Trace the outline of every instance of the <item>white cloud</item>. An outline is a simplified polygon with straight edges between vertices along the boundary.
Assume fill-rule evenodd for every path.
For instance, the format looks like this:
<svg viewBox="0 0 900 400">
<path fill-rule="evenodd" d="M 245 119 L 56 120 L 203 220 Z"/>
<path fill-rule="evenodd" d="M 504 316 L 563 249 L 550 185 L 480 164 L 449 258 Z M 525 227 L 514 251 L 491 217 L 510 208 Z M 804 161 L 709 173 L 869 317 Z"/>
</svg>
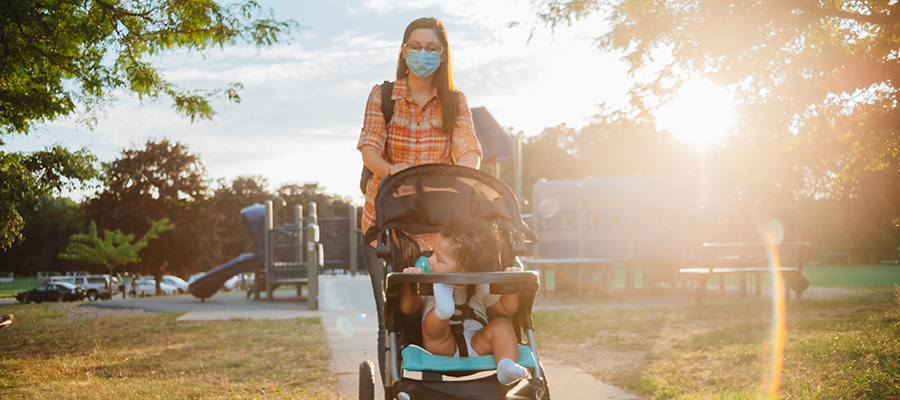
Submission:
<svg viewBox="0 0 900 400">
<path fill-rule="evenodd" d="M 425 12 L 443 20 L 451 40 L 455 78 L 473 106 L 486 106 L 500 123 L 532 135 L 563 122 L 576 127 L 584 125 L 600 102 L 622 103 L 627 89 L 626 69 L 614 56 L 598 54 L 590 40 L 606 28 L 597 15 L 553 34 L 537 20 L 530 0 L 466 1 L 351 0 L 343 2 L 301 2 L 295 15 L 281 15 L 275 6 L 277 19 L 293 18 L 309 27 L 293 42 L 259 50 L 252 46 L 233 46 L 201 56 L 166 57 L 160 64 L 167 79 L 189 89 L 222 87 L 231 82 L 243 82 L 241 105 L 218 102 L 216 120 L 193 123 L 175 113 L 169 99 L 142 102 L 122 95 L 93 132 L 78 130 L 72 121 L 62 120 L 47 125 L 48 133 L 37 140 L 9 140 L 13 145 L 25 147 L 69 138 L 72 145 L 87 144 L 104 160 L 114 159 L 122 148 L 143 144 L 149 138 L 167 138 L 185 143 L 200 156 L 211 177 L 231 179 L 239 175 L 263 175 L 275 187 L 288 182 L 319 182 L 331 191 L 362 201 L 357 185 L 362 163 L 356 145 L 367 95 L 374 84 L 393 78 L 400 38 L 405 25 Z M 293 2 L 281 3 L 290 10 Z"/>
</svg>

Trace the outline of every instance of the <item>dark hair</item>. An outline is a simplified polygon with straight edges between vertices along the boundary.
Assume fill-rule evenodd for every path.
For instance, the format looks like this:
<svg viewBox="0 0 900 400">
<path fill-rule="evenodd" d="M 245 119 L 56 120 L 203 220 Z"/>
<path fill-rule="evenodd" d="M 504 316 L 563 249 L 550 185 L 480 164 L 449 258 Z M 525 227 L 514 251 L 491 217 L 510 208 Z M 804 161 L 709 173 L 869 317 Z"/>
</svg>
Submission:
<svg viewBox="0 0 900 400">
<path fill-rule="evenodd" d="M 430 29 L 436 34 L 440 41 L 447 61 L 441 63 L 438 70 L 434 73 L 437 95 L 441 105 L 442 115 L 442 133 L 451 134 L 456 125 L 457 115 L 459 111 L 459 101 L 458 94 L 452 83 L 451 61 L 450 50 L 446 32 L 440 21 L 435 18 L 420 18 L 409 24 L 405 31 L 402 43 L 406 44 L 413 31 L 417 29 Z M 409 72 L 404 58 L 401 53 L 398 57 L 396 79 L 405 78 Z"/>
<path fill-rule="evenodd" d="M 467 216 L 456 216 L 449 219 L 445 222 L 440 233 L 450 244 L 451 255 L 463 272 L 495 272 L 501 270 L 499 257 L 501 245 L 498 227 L 493 221 Z"/>
</svg>

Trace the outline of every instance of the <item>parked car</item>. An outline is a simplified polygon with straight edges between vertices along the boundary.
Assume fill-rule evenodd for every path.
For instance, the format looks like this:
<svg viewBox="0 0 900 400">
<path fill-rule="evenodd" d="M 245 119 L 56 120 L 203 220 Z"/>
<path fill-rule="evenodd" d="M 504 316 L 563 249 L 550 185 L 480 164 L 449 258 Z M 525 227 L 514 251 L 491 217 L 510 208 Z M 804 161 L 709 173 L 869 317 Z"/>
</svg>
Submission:
<svg viewBox="0 0 900 400">
<path fill-rule="evenodd" d="M 225 291 L 232 291 L 240 288 L 241 277 L 240 273 L 230 278 L 223 283 L 222 290 Z"/>
<path fill-rule="evenodd" d="M 138 281 L 136 287 L 132 286 L 129 287 L 129 293 L 134 297 L 155 296 L 157 295 L 156 288 L 156 281 L 153 279 L 145 279 L 147 278 Z M 177 292 L 177 288 L 171 285 L 164 283 L 160 283 L 160 290 L 162 291 L 162 295 L 172 295 Z"/>
<path fill-rule="evenodd" d="M 23 304 L 27 304 L 31 302 L 40 303 L 44 301 L 55 301 L 59 302 L 72 300 L 79 301 L 83 299 L 85 295 L 84 290 L 68 282 L 57 282 L 53 283 L 44 283 L 31 290 L 17 293 L 16 300 Z"/>
<path fill-rule="evenodd" d="M 170 275 L 163 275 L 162 279 L 162 283 L 170 285 L 175 287 L 176 289 L 175 293 L 178 294 L 186 293 L 189 285 L 189 283 L 176 276 Z M 147 280 L 155 281 L 154 277 L 150 276 L 146 276 L 139 279 L 139 282 Z"/>
<path fill-rule="evenodd" d="M 200 278 L 204 276 L 205 276 L 206 272 L 200 272 L 191 276 L 190 275 L 188 282 L 189 284 L 194 282 Z"/>
<path fill-rule="evenodd" d="M 255 273 L 250 272 L 252 273 L 243 273 L 246 286 L 246 289 L 249 290 L 254 286 L 255 282 Z"/>
<path fill-rule="evenodd" d="M 90 301 L 95 301 L 98 299 L 110 299 L 113 293 L 111 289 L 108 275 L 89 275 L 87 276 L 76 276 L 69 282 L 84 290 L 86 298 Z"/>
<path fill-rule="evenodd" d="M 164 275 L 162 278 L 162 283 L 171 285 L 177 288 L 177 293 L 182 294 L 187 292 L 189 285 L 189 283 L 180 278 L 176 276 L 168 275 Z"/>
</svg>

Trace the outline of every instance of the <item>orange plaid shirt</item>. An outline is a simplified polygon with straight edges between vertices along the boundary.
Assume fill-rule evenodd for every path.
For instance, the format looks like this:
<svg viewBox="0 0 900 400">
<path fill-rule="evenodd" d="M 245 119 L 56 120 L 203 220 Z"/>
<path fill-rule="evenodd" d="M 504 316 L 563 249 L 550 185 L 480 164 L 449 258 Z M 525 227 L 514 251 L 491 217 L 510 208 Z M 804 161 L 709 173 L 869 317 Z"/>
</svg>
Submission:
<svg viewBox="0 0 900 400">
<path fill-rule="evenodd" d="M 457 160 L 465 154 L 475 150 L 480 157 L 482 153 L 481 145 L 476 137 L 471 114 L 465 96 L 459 91 L 459 110 L 456 126 L 452 133 L 452 142 L 448 136 L 441 131 L 442 119 L 440 103 L 435 90 L 428 102 L 422 107 L 412 100 L 406 78 L 400 78 L 394 84 L 391 97 L 395 101 L 392 119 L 386 126 L 381 108 L 382 104 L 381 88 L 378 84 L 372 89 L 366 106 L 364 123 L 357 147 L 371 146 L 381 151 L 383 159 L 392 165 L 402 163 L 413 165 L 432 163 L 450 163 L 452 149 L 452 159 Z M 375 217 L 374 201 L 378 184 L 383 177 L 375 175 L 368 181 L 366 199 L 361 228 L 364 233 L 374 225 Z M 433 235 L 424 235 L 416 238 L 423 250 L 431 250 Z"/>
</svg>

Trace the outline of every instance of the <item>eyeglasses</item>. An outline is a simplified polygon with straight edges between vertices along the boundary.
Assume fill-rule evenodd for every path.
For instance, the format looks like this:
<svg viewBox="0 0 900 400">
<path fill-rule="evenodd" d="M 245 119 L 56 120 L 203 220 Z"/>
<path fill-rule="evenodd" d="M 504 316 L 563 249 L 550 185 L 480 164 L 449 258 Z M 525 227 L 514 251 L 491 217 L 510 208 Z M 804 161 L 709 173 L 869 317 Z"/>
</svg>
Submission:
<svg viewBox="0 0 900 400">
<path fill-rule="evenodd" d="M 443 49 L 442 47 L 435 45 L 430 45 L 424 47 L 418 44 L 409 44 L 405 44 L 408 51 L 419 52 L 423 50 L 427 53 L 433 55 L 437 55 L 442 53 Z"/>
</svg>

